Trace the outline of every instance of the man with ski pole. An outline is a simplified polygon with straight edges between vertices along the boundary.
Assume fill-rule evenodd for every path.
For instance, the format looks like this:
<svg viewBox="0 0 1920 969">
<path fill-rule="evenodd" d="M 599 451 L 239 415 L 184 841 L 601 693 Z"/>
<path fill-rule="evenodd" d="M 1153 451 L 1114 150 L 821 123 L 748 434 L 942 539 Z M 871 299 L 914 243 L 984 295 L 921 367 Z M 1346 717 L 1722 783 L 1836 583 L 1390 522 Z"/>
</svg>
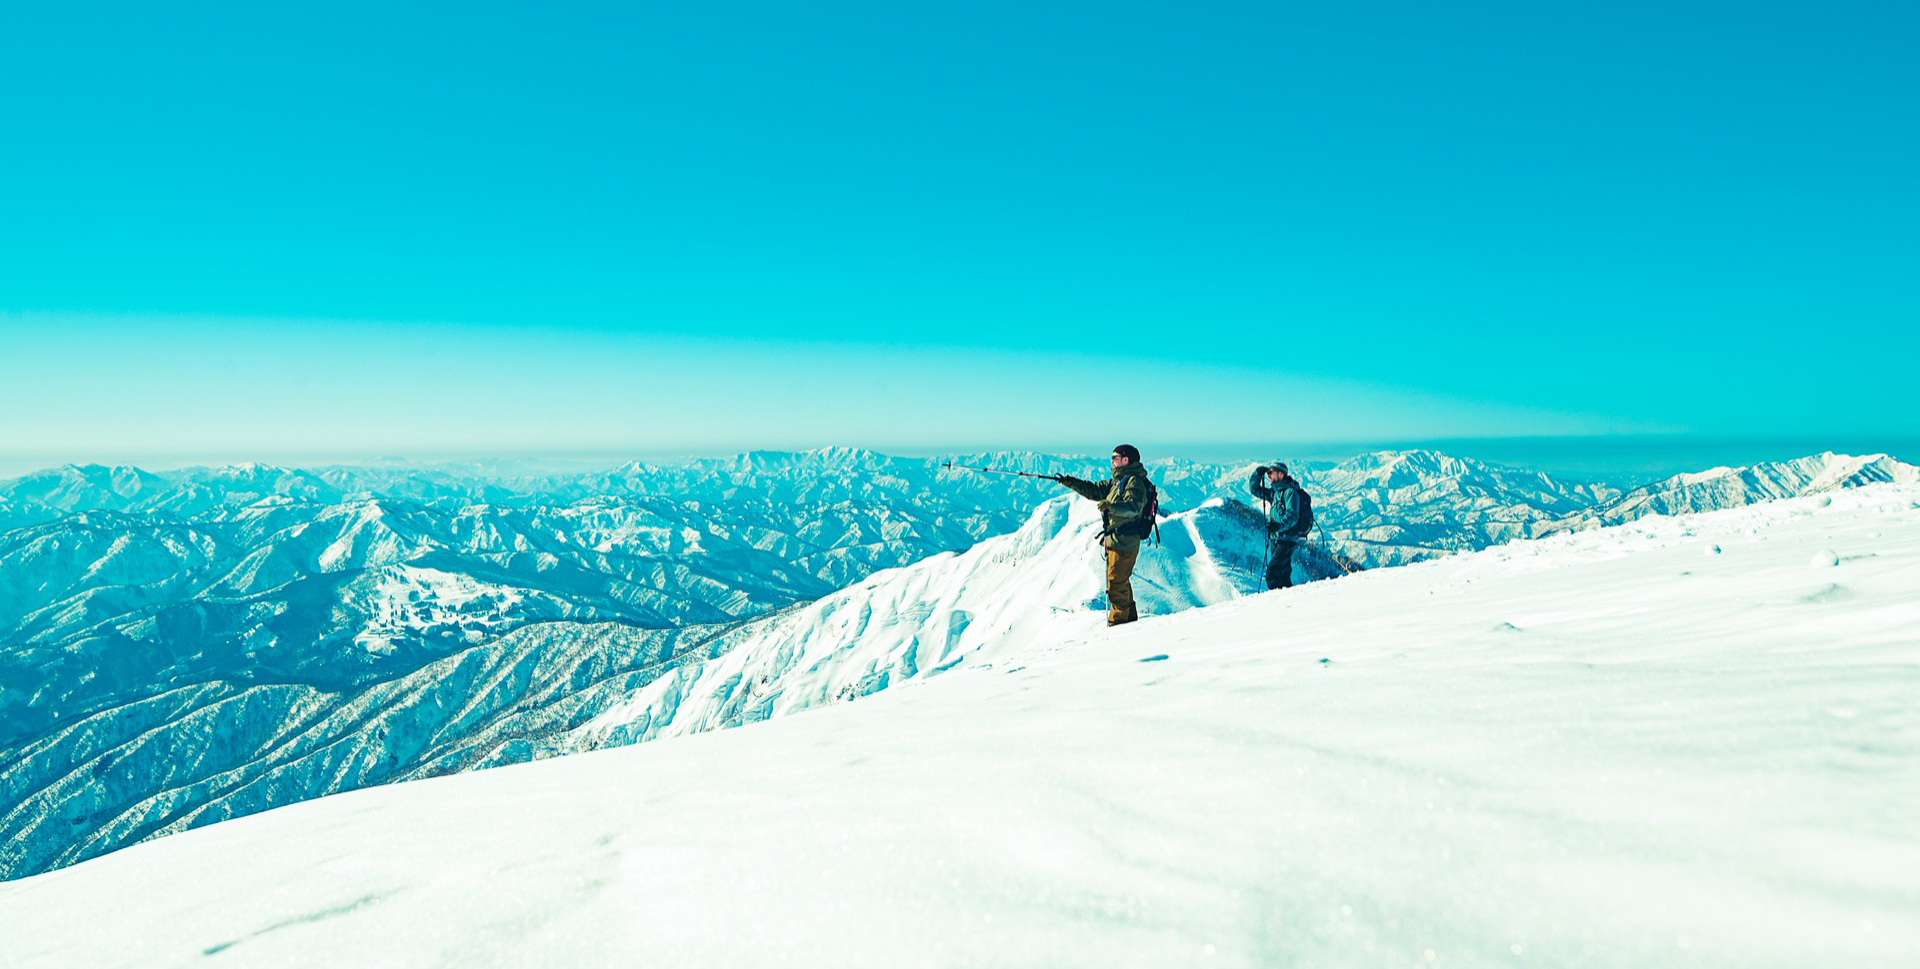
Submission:
<svg viewBox="0 0 1920 969">
<path fill-rule="evenodd" d="M 1268 503 L 1268 517 L 1266 528 L 1269 556 L 1265 577 L 1268 590 L 1291 587 L 1292 556 L 1296 545 L 1305 539 L 1313 524 L 1311 500 L 1290 475 L 1287 464 L 1277 462 L 1271 466 L 1256 466 L 1249 480 L 1249 488 L 1254 497 Z"/>
<path fill-rule="evenodd" d="M 1057 476 L 1054 480 L 1085 497 L 1098 502 L 1103 516 L 1103 528 L 1100 539 L 1105 550 L 1107 567 L 1108 625 L 1113 626 L 1136 621 L 1137 610 L 1130 582 L 1141 544 L 1153 528 L 1157 502 L 1154 488 L 1140 464 L 1140 452 L 1133 445 L 1123 444 L 1114 447 L 1111 459 L 1113 475 L 1105 481 L 1093 482 L 1066 475 Z"/>
</svg>

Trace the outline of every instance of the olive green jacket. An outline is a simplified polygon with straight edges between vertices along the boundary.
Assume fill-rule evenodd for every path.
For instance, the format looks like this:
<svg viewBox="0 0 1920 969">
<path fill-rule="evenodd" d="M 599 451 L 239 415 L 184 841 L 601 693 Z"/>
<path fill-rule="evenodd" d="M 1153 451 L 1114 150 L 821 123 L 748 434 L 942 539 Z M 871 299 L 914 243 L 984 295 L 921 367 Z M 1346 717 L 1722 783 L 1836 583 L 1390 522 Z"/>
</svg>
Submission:
<svg viewBox="0 0 1920 969">
<path fill-rule="evenodd" d="M 1137 461 L 1121 469 L 1107 481 L 1093 482 L 1065 475 L 1059 478 L 1061 484 L 1089 499 L 1097 501 L 1102 512 L 1105 529 L 1103 544 L 1107 549 L 1137 552 L 1143 539 L 1116 534 L 1124 525 L 1138 521 L 1145 512 L 1148 500 L 1149 480 L 1143 467 Z"/>
</svg>

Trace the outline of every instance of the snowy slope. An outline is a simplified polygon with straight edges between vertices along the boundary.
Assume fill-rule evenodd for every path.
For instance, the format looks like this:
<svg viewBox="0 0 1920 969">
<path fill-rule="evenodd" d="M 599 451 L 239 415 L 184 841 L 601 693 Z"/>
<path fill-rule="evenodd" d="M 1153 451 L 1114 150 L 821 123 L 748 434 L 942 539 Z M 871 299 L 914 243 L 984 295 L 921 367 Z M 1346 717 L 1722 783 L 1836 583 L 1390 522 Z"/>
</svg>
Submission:
<svg viewBox="0 0 1920 969">
<path fill-rule="evenodd" d="M 25 874 L 80 860 L 137 841 L 337 791 L 725 726 L 863 695 L 950 667 L 990 646 L 1003 650 L 1031 640 L 1058 617 L 1104 608 L 1094 504 L 1062 497 L 1043 504 L 1019 532 L 875 576 L 821 600 L 749 623 L 653 631 L 611 624 L 535 623 L 391 679 L 346 686 L 317 669 L 287 680 L 192 675 L 75 719 L 0 752 L 0 869 Z M 1258 524 L 1244 505 L 1218 503 L 1167 519 L 1163 542 L 1144 551 L 1136 584 L 1145 614 L 1160 614 L 1245 594 L 1258 586 Z M 384 654 L 401 633 L 460 631 L 482 640 L 516 600 L 499 598 L 493 614 L 463 607 L 475 598 L 510 595 L 432 570 L 395 566 L 375 572 L 374 621 L 355 640 L 356 648 Z M 1303 552 L 1295 563 L 1300 582 L 1335 574 L 1332 563 Z"/>
<path fill-rule="evenodd" d="M 1060 495 L 1051 482 L 950 471 L 931 461 L 831 448 L 807 453 L 759 452 L 667 470 L 635 464 L 596 474 L 510 480 L 400 469 L 297 471 L 252 465 L 155 475 L 131 469 L 69 467 L 16 480 L 0 490 L 46 520 L 0 534 L 0 878 L 30 874 L 145 838 L 326 793 L 738 722 L 871 691 L 950 664 L 986 642 L 1025 642 L 1035 616 L 1103 608 L 1085 505 L 1072 538 L 1036 566 L 1051 578 L 986 577 L 977 557 L 935 562 L 850 606 L 831 596 L 768 625 L 730 626 L 979 538 L 1031 515 L 1028 498 Z M 1482 547 L 1522 532 L 1635 517 L 1684 500 L 1688 508 L 1730 506 L 1769 495 L 1920 478 L 1920 470 L 1887 459 L 1834 456 L 1681 477 L 1617 502 L 1606 489 L 1424 451 L 1368 453 L 1334 466 L 1300 469 L 1317 501 L 1328 545 L 1376 565 Z M 1247 468 L 1171 461 L 1153 468 L 1168 508 L 1192 507 L 1142 567 L 1141 586 L 1150 612 L 1218 600 L 1256 585 L 1258 517 L 1241 504 Z M 1063 470 L 1063 458 L 1003 452 L 961 462 L 1038 471 Z M 449 694 L 485 683 L 484 702 L 449 702 Z M 1335 571 L 1325 558 L 1300 564 L 1318 576 Z M 982 588 L 1019 590 L 981 606 Z"/>
<path fill-rule="evenodd" d="M 332 796 L 140 845 L 60 871 L 0 885 L 7 966 L 317 965 L 480 966 L 1562 966 L 1893 967 L 1920 964 L 1919 722 L 1912 699 L 1920 685 L 1920 487 L 1882 485 L 1698 516 L 1655 518 L 1225 602 L 1108 631 L 1091 612 L 1061 618 L 1016 647 L 862 700 L 731 730 Z"/>
<path fill-rule="evenodd" d="M 1046 633 L 1044 618 L 1104 608 L 1087 502 L 1031 517 L 1031 498 L 1061 495 L 1053 483 L 945 470 L 934 461 L 831 448 L 807 453 L 760 452 L 673 469 L 631 465 L 598 474 L 507 479 L 401 469 L 304 472 L 253 465 L 156 475 L 129 469 L 70 467 L 22 478 L 0 489 L 45 521 L 0 534 L 0 878 L 30 874 L 154 836 L 337 791 L 733 724 L 860 695 L 947 667 L 995 642 L 1008 648 Z M 1377 452 L 1300 472 L 1315 493 L 1328 544 L 1366 562 L 1400 562 L 1474 548 L 1564 520 L 1572 528 L 1608 490 L 1425 451 Z M 1152 466 L 1168 508 L 1193 507 L 1162 530 L 1166 545 L 1143 560 L 1138 585 L 1149 614 L 1223 600 L 1258 585 L 1257 515 L 1242 505 L 1247 468 L 1174 461 Z M 1770 493 L 1920 477 L 1920 470 L 1888 460 L 1826 457 L 1674 479 L 1696 508 L 1739 504 Z M 988 531 L 1027 519 L 1026 538 L 927 561 L 873 586 L 876 570 L 971 545 Z M 958 461 L 1024 470 L 1090 472 L 1058 457 L 1002 452 Z M 1300 560 L 1301 579 L 1335 574 L 1325 556 Z M 1645 500 L 1598 505 L 1630 518 L 1659 507 Z M 823 596 L 762 623 L 728 622 Z M 1767 482 L 1770 489 L 1719 487 L 1725 480 Z"/>
<path fill-rule="evenodd" d="M 682 665 L 594 719 L 570 741 L 575 750 L 738 725 L 861 696 L 922 676 L 1019 653 L 1036 641 L 1052 641 L 1081 629 L 1089 612 L 1105 615 L 1104 562 L 1096 542 L 1101 522 L 1094 503 L 1062 496 L 1042 504 L 1022 529 L 957 555 L 946 555 L 874 576 L 824 599 L 745 626 L 710 662 Z M 1260 521 L 1247 506 L 1217 502 L 1163 520 L 1159 543 L 1144 546 L 1132 581 L 1142 616 L 1164 615 L 1260 591 Z M 1336 565 L 1309 550 L 1295 557 L 1295 576 L 1300 583 L 1339 575 Z"/>
</svg>

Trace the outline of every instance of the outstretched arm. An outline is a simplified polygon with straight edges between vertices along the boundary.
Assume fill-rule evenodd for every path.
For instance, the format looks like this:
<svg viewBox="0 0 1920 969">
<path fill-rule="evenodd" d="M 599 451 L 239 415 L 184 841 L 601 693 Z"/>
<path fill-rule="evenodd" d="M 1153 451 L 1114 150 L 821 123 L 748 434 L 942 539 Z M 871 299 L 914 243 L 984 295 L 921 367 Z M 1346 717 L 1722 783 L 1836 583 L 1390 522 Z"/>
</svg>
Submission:
<svg viewBox="0 0 1920 969">
<path fill-rule="evenodd" d="M 1098 501 L 1105 497 L 1111 485 L 1111 481 L 1096 483 L 1068 475 L 1062 475 L 1057 478 L 1059 483 L 1086 498 Z"/>
</svg>

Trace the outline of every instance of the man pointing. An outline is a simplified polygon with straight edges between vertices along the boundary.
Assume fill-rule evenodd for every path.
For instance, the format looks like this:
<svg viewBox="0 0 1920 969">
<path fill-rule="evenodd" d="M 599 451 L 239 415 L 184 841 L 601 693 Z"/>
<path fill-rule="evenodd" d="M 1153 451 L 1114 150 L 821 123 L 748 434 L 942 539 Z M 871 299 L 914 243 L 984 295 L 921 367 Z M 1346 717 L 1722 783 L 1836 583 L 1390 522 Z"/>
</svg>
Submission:
<svg viewBox="0 0 1920 969">
<path fill-rule="evenodd" d="M 1130 581 L 1142 541 L 1154 525 L 1147 511 L 1153 503 L 1154 488 L 1140 463 L 1140 452 L 1131 444 L 1115 446 L 1111 457 L 1112 477 L 1099 483 L 1063 475 L 1056 480 L 1084 497 L 1098 502 L 1103 516 L 1101 539 L 1106 555 L 1109 610 L 1108 625 L 1113 626 L 1137 620 L 1137 612 Z"/>
</svg>

